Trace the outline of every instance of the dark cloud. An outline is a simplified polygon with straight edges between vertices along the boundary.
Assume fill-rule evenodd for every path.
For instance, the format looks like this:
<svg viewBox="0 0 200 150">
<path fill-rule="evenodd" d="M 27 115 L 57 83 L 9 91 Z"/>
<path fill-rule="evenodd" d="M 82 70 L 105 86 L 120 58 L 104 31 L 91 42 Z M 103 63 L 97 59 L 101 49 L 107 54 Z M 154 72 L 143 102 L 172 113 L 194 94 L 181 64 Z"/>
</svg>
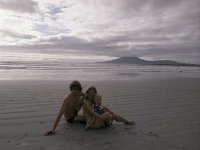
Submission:
<svg viewBox="0 0 200 150">
<path fill-rule="evenodd" d="M 157 54 L 161 54 L 159 55 L 165 54 L 182 53 L 186 54 L 187 53 L 199 52 L 199 47 L 187 41 L 187 37 L 181 37 L 180 42 L 175 35 L 175 38 L 165 37 L 161 37 L 153 35 L 149 35 L 144 37 L 138 34 L 137 36 L 124 35 L 122 36 L 112 36 L 104 38 L 93 38 L 92 40 L 88 40 L 81 38 L 70 36 L 52 37 L 48 39 L 42 40 L 32 45 L 20 46 L 20 49 L 45 52 L 43 51 L 47 50 L 53 52 L 66 52 L 87 53 L 98 54 L 114 56 L 131 56 L 129 55 L 138 56 L 143 56 Z"/>
<path fill-rule="evenodd" d="M 0 0 L 0 9 L 4 9 L 9 10 L 16 12 L 25 13 L 35 13 L 38 5 L 35 1 L 29 0 Z"/>
</svg>

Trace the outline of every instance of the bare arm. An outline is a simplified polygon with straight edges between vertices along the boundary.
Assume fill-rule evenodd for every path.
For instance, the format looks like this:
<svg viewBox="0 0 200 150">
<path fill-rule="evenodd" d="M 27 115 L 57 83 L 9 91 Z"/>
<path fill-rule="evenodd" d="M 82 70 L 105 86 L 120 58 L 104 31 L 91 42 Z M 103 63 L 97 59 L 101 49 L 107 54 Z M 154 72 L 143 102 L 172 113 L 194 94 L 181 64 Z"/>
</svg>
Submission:
<svg viewBox="0 0 200 150">
<path fill-rule="evenodd" d="M 53 129 L 51 129 L 55 131 L 55 130 L 64 112 L 66 105 L 67 97 L 63 102 L 62 106 L 61 107 L 58 115 L 54 123 Z"/>
<path fill-rule="evenodd" d="M 67 101 L 68 101 L 68 97 L 67 96 L 64 100 L 59 112 L 59 113 L 54 123 L 53 128 L 52 130 L 47 132 L 48 133 L 45 133 L 46 136 L 52 134 L 56 133 L 55 132 L 55 130 L 63 114 L 66 107 Z"/>
<path fill-rule="evenodd" d="M 78 113 L 83 105 L 84 100 L 86 96 L 85 93 L 81 93 L 81 96 L 77 105 L 76 112 L 77 113 Z"/>
</svg>

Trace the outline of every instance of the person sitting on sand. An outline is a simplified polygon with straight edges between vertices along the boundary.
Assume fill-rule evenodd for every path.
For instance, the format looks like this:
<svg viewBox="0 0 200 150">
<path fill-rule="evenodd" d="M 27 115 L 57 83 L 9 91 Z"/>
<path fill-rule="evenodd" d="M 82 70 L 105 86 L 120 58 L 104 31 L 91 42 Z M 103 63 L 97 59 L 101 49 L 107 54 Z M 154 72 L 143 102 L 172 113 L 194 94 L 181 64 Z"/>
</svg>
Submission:
<svg viewBox="0 0 200 150">
<path fill-rule="evenodd" d="M 53 127 L 52 130 L 49 131 L 45 133 L 46 136 L 55 133 L 55 130 L 63 114 L 65 118 L 68 123 L 73 123 L 75 119 L 79 121 L 80 122 L 84 122 L 85 120 L 84 116 L 78 115 L 78 113 L 80 110 L 83 104 L 83 102 L 85 98 L 85 94 L 83 92 L 82 94 L 82 89 L 81 85 L 79 81 L 74 81 L 70 84 L 70 88 L 69 86 L 71 93 L 67 96 L 65 97 L 63 103 L 61 107 L 58 115 L 56 119 Z"/>
<path fill-rule="evenodd" d="M 94 106 L 97 102 L 97 101 L 101 100 L 101 96 L 97 94 L 97 90 L 96 88 L 92 86 L 93 87 L 89 87 L 86 92 L 86 98 L 83 103 L 83 113 L 85 117 L 86 121 L 86 129 L 93 128 L 99 128 L 107 126 L 113 120 L 117 121 L 118 122 L 123 122 L 128 125 L 135 124 L 134 121 L 130 121 L 118 115 L 113 113 L 110 109 L 105 106 L 103 106 L 103 112 L 99 113 L 100 112 L 95 112 L 95 110 Z"/>
</svg>

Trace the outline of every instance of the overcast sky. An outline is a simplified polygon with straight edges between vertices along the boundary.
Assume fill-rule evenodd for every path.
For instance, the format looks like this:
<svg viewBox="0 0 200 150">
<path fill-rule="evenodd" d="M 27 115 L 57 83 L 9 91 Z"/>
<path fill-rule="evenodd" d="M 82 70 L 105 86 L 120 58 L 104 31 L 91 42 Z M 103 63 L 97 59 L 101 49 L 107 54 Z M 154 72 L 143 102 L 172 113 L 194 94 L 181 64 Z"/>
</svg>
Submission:
<svg viewBox="0 0 200 150">
<path fill-rule="evenodd" d="M 200 0 L 0 0 L 0 59 L 6 56 L 22 56 L 26 57 L 35 56 L 49 57 L 54 56 L 59 57 L 89 59 L 87 58 L 100 59 L 110 59 L 123 56 L 136 56 L 148 59 L 168 59 L 186 62 L 200 63 Z"/>
</svg>

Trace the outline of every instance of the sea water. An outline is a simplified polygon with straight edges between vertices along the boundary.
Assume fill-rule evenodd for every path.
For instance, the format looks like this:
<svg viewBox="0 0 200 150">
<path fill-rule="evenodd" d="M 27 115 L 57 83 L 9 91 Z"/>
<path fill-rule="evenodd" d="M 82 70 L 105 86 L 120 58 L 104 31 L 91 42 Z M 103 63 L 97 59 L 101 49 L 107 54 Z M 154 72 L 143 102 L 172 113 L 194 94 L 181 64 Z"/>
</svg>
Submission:
<svg viewBox="0 0 200 150">
<path fill-rule="evenodd" d="M 156 78 L 177 77 L 200 77 L 200 67 L 191 67 L 171 66 L 139 65 L 117 64 L 100 63 L 75 60 L 71 61 L 48 61 L 42 60 L 44 61 L 0 61 L 0 80 L 76 80 L 84 80 L 88 81 L 103 80 L 130 80 L 150 78 Z"/>
</svg>

